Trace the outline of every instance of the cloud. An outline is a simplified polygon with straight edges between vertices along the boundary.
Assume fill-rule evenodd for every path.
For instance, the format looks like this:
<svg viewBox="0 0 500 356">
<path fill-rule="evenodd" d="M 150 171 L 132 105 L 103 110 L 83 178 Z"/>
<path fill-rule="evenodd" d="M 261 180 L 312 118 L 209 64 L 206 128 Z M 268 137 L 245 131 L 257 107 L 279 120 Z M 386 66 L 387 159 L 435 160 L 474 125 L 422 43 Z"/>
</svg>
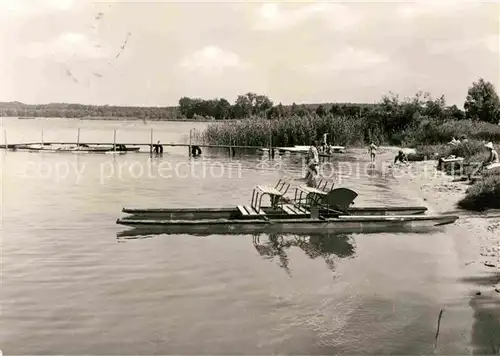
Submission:
<svg viewBox="0 0 500 356">
<path fill-rule="evenodd" d="M 408 3 L 404 3 L 397 8 L 397 14 L 403 18 L 409 19 L 414 18 L 428 16 L 438 17 L 445 16 L 453 16 L 455 13 L 464 11 L 473 7 L 479 5 L 475 2 L 464 0 L 419 0 Z"/>
<path fill-rule="evenodd" d="M 27 16 L 44 14 L 48 14 L 56 12 L 61 12 L 71 10 L 76 3 L 76 0 L 0 0 L 0 13 L 9 16 Z"/>
<path fill-rule="evenodd" d="M 499 47 L 500 39 L 499 35 L 490 35 L 480 38 L 463 38 L 458 40 L 442 39 L 434 39 L 429 41 L 428 52 L 432 54 L 442 55 L 443 54 L 459 53 L 468 51 L 472 51 L 480 49 L 487 50 L 493 53 L 499 53 Z"/>
<path fill-rule="evenodd" d="M 488 50 L 494 53 L 499 53 L 500 41 L 500 35 L 496 34 L 497 35 L 491 35 L 486 37 L 481 40 L 482 44 L 484 44 Z"/>
<path fill-rule="evenodd" d="M 183 58 L 180 63 L 180 66 L 189 70 L 200 71 L 207 73 L 214 73 L 218 74 L 227 68 L 242 68 L 246 66 L 246 64 L 242 62 L 238 55 L 229 51 L 225 51 L 218 47 L 214 46 L 206 46 L 200 50 L 196 51 L 191 55 Z"/>
<path fill-rule="evenodd" d="M 56 60 L 67 60 L 74 57 L 81 58 L 95 59 L 108 57 L 111 54 L 93 41 L 90 40 L 86 35 L 79 33 L 64 33 L 48 42 L 32 42 L 27 45 L 23 51 L 25 56 L 31 58 L 50 57 Z"/>
<path fill-rule="evenodd" d="M 352 27 L 361 20 L 360 15 L 353 12 L 347 6 L 337 3 L 315 3 L 286 10 L 281 6 L 276 3 L 265 3 L 259 8 L 254 25 L 254 30 L 273 31 L 279 31 L 286 30 L 310 20 L 316 18 L 326 23 L 327 27 L 336 30 L 340 30 Z M 290 5 L 285 4 L 288 8 Z"/>
<path fill-rule="evenodd" d="M 304 68 L 306 72 L 314 73 L 321 72 L 335 71 L 356 70 L 368 68 L 388 62 L 389 58 L 381 54 L 368 50 L 359 48 L 347 47 L 346 48 L 333 54 L 328 61 L 322 63 L 310 64 L 306 64 Z"/>
</svg>

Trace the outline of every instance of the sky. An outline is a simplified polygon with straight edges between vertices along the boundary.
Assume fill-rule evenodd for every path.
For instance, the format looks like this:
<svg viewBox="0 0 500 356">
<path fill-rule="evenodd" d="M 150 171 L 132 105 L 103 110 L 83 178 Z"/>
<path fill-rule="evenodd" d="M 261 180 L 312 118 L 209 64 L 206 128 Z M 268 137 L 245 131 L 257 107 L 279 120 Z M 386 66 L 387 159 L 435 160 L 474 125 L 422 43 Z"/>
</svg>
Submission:
<svg viewBox="0 0 500 356">
<path fill-rule="evenodd" d="M 463 107 L 468 87 L 481 77 L 500 87 L 499 38 L 500 2 L 423 0 L 412 2 L 240 2 L 176 1 L 0 0 L 0 101 L 19 101 L 30 104 L 61 102 L 103 105 L 172 106 L 183 96 L 211 99 L 224 97 L 233 103 L 237 95 L 249 92 L 268 95 L 276 104 L 335 102 L 373 103 L 391 91 L 403 98 L 420 91 L 429 92 L 435 97 L 444 94 L 448 103 Z"/>
</svg>

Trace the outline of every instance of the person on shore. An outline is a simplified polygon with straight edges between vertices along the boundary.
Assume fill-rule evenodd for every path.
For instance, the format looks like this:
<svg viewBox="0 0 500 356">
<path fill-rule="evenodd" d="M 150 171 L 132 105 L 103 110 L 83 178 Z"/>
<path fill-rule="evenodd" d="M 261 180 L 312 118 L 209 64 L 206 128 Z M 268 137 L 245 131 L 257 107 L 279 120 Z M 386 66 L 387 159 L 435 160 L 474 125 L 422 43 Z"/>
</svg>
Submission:
<svg viewBox="0 0 500 356">
<path fill-rule="evenodd" d="M 306 180 L 308 185 L 314 187 L 315 183 L 316 176 L 320 173 L 318 171 L 319 161 L 319 157 L 318 148 L 319 144 L 318 140 L 314 140 L 309 149 L 307 156 L 307 169 Z"/>
<path fill-rule="evenodd" d="M 483 164 L 483 166 L 485 166 L 496 163 L 500 163 L 499 155 L 498 154 L 496 150 L 495 150 L 492 142 L 488 142 L 485 146 L 489 150 L 490 154 L 488 158 Z"/>
<path fill-rule="evenodd" d="M 465 143 L 469 141 L 468 140 L 466 136 L 467 135 L 461 135 L 460 140 L 461 143 Z"/>
<path fill-rule="evenodd" d="M 498 154 L 496 150 L 495 150 L 492 142 L 488 142 L 485 146 L 490 152 L 488 159 L 487 159 L 472 173 L 468 174 L 468 179 L 470 180 L 475 176 L 481 174 L 484 169 L 491 164 L 500 163 L 499 155 Z"/>
<path fill-rule="evenodd" d="M 459 140 L 458 140 L 454 137 L 452 137 L 452 140 L 448 143 L 451 145 L 455 146 L 461 143 L 460 142 Z"/>
<path fill-rule="evenodd" d="M 399 162 L 403 164 L 407 164 L 408 163 L 408 159 L 406 155 L 404 154 L 403 150 L 399 150 L 398 154 L 395 158 L 394 160 L 394 164 L 398 163 Z"/>
<path fill-rule="evenodd" d="M 371 142 L 370 147 L 369 145 L 369 150 L 371 162 L 372 164 L 373 162 L 374 164 L 377 151 L 377 146 L 373 143 L 375 142 Z"/>
</svg>

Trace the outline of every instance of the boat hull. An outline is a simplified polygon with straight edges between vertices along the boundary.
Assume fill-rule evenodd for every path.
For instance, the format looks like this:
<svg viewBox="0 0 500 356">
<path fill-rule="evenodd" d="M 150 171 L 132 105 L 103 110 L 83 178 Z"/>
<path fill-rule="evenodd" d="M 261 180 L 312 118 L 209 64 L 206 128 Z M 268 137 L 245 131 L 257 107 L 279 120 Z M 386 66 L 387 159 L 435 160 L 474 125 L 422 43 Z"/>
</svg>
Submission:
<svg viewBox="0 0 500 356">
<path fill-rule="evenodd" d="M 328 232 L 363 233 L 421 230 L 454 223 L 459 216 L 447 215 L 440 216 L 410 215 L 408 216 L 342 216 L 335 218 L 320 219 L 304 218 L 285 218 L 272 220 L 256 219 L 217 219 L 195 220 L 140 220 L 118 219 L 117 224 L 132 227 L 146 233 L 189 234 L 199 235 L 225 234 L 288 233 Z"/>
<path fill-rule="evenodd" d="M 16 150 L 21 150 L 40 152 L 55 152 L 62 153 L 66 152 L 73 153 L 104 153 L 109 151 L 113 149 L 102 147 L 89 147 L 81 146 L 79 147 L 75 145 L 47 145 L 35 144 L 33 145 L 21 145 L 16 147 Z"/>
<path fill-rule="evenodd" d="M 168 209 L 145 209 L 123 208 L 121 212 L 131 214 L 123 219 L 128 220 L 190 220 L 213 219 L 224 219 L 237 218 L 240 214 L 238 208 L 208 208 L 200 209 L 190 208 Z M 353 207 L 348 210 L 349 215 L 364 216 L 380 216 L 403 215 L 416 215 L 426 213 L 427 207 L 417 207 Z M 272 210 L 269 208 L 263 208 L 264 211 L 272 216 Z"/>
</svg>

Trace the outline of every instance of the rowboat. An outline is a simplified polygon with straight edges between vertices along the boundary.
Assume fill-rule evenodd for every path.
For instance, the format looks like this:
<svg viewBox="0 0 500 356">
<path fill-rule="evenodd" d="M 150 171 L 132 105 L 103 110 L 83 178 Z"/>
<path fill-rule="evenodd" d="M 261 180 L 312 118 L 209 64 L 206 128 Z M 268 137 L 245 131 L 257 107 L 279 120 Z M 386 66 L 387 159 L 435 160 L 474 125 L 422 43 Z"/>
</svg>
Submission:
<svg viewBox="0 0 500 356">
<path fill-rule="evenodd" d="M 275 147 L 274 149 L 278 151 L 278 152 L 282 154 L 286 152 L 295 153 L 301 153 L 303 154 L 308 152 L 310 148 L 310 146 L 299 146 L 295 145 L 297 146 L 287 147 Z M 344 153 L 345 151 L 345 147 L 343 146 L 330 146 L 330 149 L 331 153 Z M 260 151 L 264 151 L 265 152 L 269 151 L 269 148 L 259 148 Z"/>
<path fill-rule="evenodd" d="M 140 150 L 140 147 L 127 147 L 123 145 L 117 145 L 116 149 L 115 151 L 113 146 L 88 145 L 84 144 L 77 145 L 57 144 L 33 144 L 29 145 L 20 145 L 13 147 L 17 150 L 37 151 L 50 152 L 63 152 L 86 153 L 117 153 L 136 152 Z"/>
<path fill-rule="evenodd" d="M 20 145 L 15 147 L 16 150 L 23 150 L 41 152 L 66 152 L 89 153 L 104 153 L 110 150 L 110 148 L 102 147 L 90 147 L 82 145 L 79 146 L 75 145 L 60 145 L 38 144 L 33 144 L 29 145 Z"/>
<path fill-rule="evenodd" d="M 96 147 L 103 148 L 101 149 L 106 149 L 108 153 L 112 153 L 116 152 L 117 153 L 136 152 L 140 150 L 140 147 L 128 147 L 122 144 L 116 144 L 116 146 L 111 145 L 97 146 L 90 146 L 91 148 Z"/>
<path fill-rule="evenodd" d="M 127 217 L 117 219 L 116 223 L 138 229 L 147 233 L 202 234 L 229 234 L 274 233 L 340 232 L 355 232 L 359 233 L 408 230 L 440 226 L 454 223 L 459 217 L 452 215 L 441 215 L 431 216 L 422 214 L 428 209 L 424 207 L 355 207 L 351 206 L 358 193 L 346 188 L 339 188 L 326 192 L 316 191 L 302 187 L 297 188 L 309 191 L 305 204 L 300 198 L 292 201 L 278 198 L 283 196 L 283 191 L 272 187 L 256 186 L 258 190 L 271 197 L 272 207 L 262 207 L 254 189 L 251 205 L 239 205 L 233 208 L 177 209 L 145 209 L 123 208 L 122 212 L 131 214 Z"/>
</svg>

